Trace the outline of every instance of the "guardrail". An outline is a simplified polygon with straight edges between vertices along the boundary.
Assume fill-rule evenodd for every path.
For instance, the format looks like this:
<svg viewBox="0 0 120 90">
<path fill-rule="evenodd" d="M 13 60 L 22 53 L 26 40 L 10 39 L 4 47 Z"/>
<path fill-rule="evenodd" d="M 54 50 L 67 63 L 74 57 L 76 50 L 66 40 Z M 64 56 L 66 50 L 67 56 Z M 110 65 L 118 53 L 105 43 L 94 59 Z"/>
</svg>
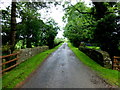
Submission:
<svg viewBox="0 0 120 90">
<path fill-rule="evenodd" d="M 3 65 L 5 65 L 18 60 L 20 58 L 16 56 L 20 53 L 14 53 L 12 54 L 7 55 L 3 56 L 0 56 L 0 60 L 1 58 L 3 63 L 0 64 L 0 67 L 3 67 Z M 19 64 L 20 63 L 14 63 L 14 64 L 4 69 L 2 68 L 2 72 L 1 70 L 0 73 L 2 73 L 13 68 Z M 4 62 L 3 61 L 4 58 L 12 57 L 10 56 L 15 56 L 15 58 L 11 60 L 8 60 Z"/>
<path fill-rule="evenodd" d="M 113 70 L 119 70 L 120 72 L 120 56 L 114 56 L 113 59 Z"/>
</svg>

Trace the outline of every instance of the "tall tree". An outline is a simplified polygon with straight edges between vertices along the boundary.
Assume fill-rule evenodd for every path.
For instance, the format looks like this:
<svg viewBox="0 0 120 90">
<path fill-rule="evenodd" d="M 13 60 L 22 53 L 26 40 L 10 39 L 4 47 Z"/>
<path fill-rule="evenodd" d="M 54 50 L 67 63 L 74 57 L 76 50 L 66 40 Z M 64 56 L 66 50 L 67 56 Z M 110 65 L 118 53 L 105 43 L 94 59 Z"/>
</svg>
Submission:
<svg viewBox="0 0 120 90">
<path fill-rule="evenodd" d="M 106 2 L 94 2 L 92 3 L 96 6 L 92 7 L 95 9 L 94 12 L 93 16 L 96 20 L 96 24 L 95 22 L 96 25 L 94 31 L 94 41 L 100 45 L 102 50 L 104 50 L 108 52 L 110 52 L 108 53 L 112 56 L 117 55 L 119 55 L 120 50 L 119 52 L 118 47 L 120 37 L 119 34 L 118 26 L 117 22 L 118 24 L 117 17 L 118 19 L 117 13 L 118 9 L 116 8 L 119 6 L 115 5 L 118 3 L 112 2 L 107 3 L 109 2 L 104 3 Z"/>
<path fill-rule="evenodd" d="M 118 50 L 118 48 L 120 37 L 120 33 L 119 26 L 120 28 L 119 19 L 119 6 L 120 4 L 116 2 L 93 2 L 93 7 L 89 8 L 85 6 L 85 5 L 81 3 L 77 3 L 76 5 L 68 6 L 68 8 L 66 8 L 66 13 L 64 17 L 65 18 L 67 18 L 67 22 L 68 22 L 65 27 L 65 31 L 64 34 L 74 45 L 79 46 L 79 43 L 82 41 L 88 42 L 88 41 L 92 42 L 101 47 L 101 49 L 108 52 L 111 56 L 115 55 L 119 55 L 120 50 Z"/>
<path fill-rule="evenodd" d="M 11 26 L 10 37 L 10 41 L 9 43 L 10 47 L 12 53 L 14 50 L 16 39 L 16 0 L 13 0 L 12 3 L 11 9 L 12 7 L 11 12 Z"/>
<path fill-rule="evenodd" d="M 66 8 L 66 13 L 64 17 L 62 18 L 67 18 L 67 22 L 68 22 L 65 27 L 64 36 L 66 36 L 73 44 L 73 45 L 78 47 L 79 46 L 81 41 L 83 41 L 87 42 L 91 40 L 92 38 L 92 31 L 90 27 L 91 26 L 94 19 L 92 17 L 90 13 L 90 8 L 86 6 L 85 5 L 83 2 L 80 2 L 75 5 L 69 6 Z"/>
</svg>

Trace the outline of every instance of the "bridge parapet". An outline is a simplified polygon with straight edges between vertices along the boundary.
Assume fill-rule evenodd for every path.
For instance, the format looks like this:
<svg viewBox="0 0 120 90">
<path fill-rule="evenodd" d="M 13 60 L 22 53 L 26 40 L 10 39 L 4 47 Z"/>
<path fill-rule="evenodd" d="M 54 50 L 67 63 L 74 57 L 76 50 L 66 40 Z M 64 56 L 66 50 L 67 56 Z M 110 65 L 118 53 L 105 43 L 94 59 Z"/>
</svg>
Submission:
<svg viewBox="0 0 120 90">
<path fill-rule="evenodd" d="M 91 48 L 81 47 L 80 45 L 79 50 L 81 50 L 83 52 L 96 62 L 102 66 L 106 68 L 112 69 L 112 61 L 109 55 L 106 51 L 99 50 L 89 49 Z"/>
<path fill-rule="evenodd" d="M 41 46 L 37 47 L 31 48 L 22 49 L 18 51 L 14 51 L 20 53 L 18 54 L 19 60 L 17 60 L 17 63 L 20 63 L 35 55 L 49 49 L 49 47 L 47 46 Z"/>
</svg>

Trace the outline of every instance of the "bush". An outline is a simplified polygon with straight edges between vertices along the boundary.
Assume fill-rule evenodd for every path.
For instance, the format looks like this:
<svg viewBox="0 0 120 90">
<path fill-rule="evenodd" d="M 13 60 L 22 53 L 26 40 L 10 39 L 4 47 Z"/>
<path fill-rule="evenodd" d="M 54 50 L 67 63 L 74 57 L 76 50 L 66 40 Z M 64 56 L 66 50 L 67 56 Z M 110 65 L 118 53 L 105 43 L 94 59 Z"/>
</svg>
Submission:
<svg viewBox="0 0 120 90">
<path fill-rule="evenodd" d="M 58 45 L 59 45 L 59 44 L 64 42 L 64 39 L 62 38 L 55 38 L 54 41 L 54 47 Z"/>
</svg>

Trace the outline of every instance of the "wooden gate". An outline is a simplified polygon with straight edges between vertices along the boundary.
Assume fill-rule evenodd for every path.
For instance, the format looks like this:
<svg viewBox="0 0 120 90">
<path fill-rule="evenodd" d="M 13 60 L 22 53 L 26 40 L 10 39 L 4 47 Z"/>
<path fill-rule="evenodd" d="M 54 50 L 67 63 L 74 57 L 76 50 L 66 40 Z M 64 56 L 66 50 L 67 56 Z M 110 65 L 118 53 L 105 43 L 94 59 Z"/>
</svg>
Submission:
<svg viewBox="0 0 120 90">
<path fill-rule="evenodd" d="M 14 53 L 12 54 L 7 55 L 3 56 L 0 56 L 0 59 L 2 59 L 2 64 L 1 62 L 0 67 L 2 67 L 2 71 L 0 71 L 0 73 L 2 73 L 13 68 L 19 64 L 20 63 L 15 63 L 12 65 L 6 68 L 5 69 L 5 65 L 10 63 L 13 62 L 14 62 L 20 58 L 17 57 L 19 53 Z M 15 57 L 11 60 L 7 60 L 6 62 L 6 58 L 10 57 L 8 58 L 13 57 Z"/>
</svg>

